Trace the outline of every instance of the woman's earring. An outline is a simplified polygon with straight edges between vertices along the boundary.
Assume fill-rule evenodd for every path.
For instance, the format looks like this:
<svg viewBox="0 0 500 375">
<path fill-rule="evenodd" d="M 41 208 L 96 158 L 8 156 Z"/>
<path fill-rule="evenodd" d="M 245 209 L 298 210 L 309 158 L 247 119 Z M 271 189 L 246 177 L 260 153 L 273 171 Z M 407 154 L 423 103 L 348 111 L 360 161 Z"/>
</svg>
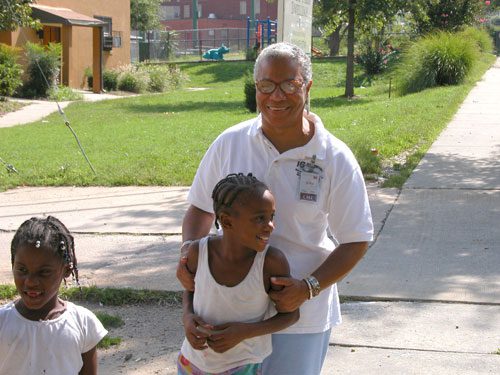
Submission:
<svg viewBox="0 0 500 375">
<path fill-rule="evenodd" d="M 310 110 L 310 99 L 309 94 L 306 99 L 306 104 L 305 106 L 306 112 L 309 116 Z"/>
</svg>

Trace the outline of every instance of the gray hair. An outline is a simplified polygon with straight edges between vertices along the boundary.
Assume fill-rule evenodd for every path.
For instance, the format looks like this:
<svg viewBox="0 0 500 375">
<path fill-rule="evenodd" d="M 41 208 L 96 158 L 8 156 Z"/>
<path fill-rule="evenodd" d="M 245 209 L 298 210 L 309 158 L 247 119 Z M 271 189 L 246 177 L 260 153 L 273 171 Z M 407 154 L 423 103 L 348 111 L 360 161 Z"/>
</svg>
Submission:
<svg viewBox="0 0 500 375">
<path fill-rule="evenodd" d="M 268 59 L 275 58 L 287 58 L 296 62 L 299 65 L 301 76 L 307 84 L 312 78 L 312 68 L 310 58 L 302 49 L 295 45 L 287 42 L 279 42 L 268 46 L 262 50 L 256 60 L 254 67 L 254 80 L 257 80 L 257 75 L 262 62 Z"/>
</svg>

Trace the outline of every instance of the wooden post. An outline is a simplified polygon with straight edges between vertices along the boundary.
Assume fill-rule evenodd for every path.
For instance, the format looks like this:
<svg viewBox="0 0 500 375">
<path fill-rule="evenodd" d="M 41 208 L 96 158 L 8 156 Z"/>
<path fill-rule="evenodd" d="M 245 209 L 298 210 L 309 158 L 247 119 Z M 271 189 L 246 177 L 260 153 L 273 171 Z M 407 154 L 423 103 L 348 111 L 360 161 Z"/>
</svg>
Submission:
<svg viewBox="0 0 500 375">
<path fill-rule="evenodd" d="M 60 84 L 67 86 L 71 86 L 71 76 L 70 78 L 71 70 L 71 66 L 72 62 L 70 58 L 72 46 L 72 27 L 67 25 L 62 25 L 60 38 L 59 42 L 61 42 L 62 48 L 61 66 L 60 79 Z M 50 32 L 50 28 L 48 26 L 45 30 Z M 47 40 L 47 42 L 52 42 L 52 40 Z M 45 32 L 44 34 L 44 43 L 45 41 Z"/>
<path fill-rule="evenodd" d="M 102 27 L 93 27 L 93 81 L 93 86 L 92 91 L 95 93 L 101 93 L 103 89 L 103 85 L 102 72 L 103 72 L 102 65 L 103 67 L 102 58 L 103 29 Z"/>
</svg>

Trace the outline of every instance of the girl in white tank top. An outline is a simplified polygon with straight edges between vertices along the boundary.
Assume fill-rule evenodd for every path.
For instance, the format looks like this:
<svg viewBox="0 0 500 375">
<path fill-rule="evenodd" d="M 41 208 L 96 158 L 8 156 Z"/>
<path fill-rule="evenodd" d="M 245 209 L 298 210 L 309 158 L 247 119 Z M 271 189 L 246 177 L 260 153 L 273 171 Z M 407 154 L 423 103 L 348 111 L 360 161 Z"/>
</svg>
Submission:
<svg viewBox="0 0 500 375">
<path fill-rule="evenodd" d="M 273 222 L 275 207 L 274 198 L 267 186 L 251 175 L 230 174 L 216 185 L 212 194 L 214 202 L 215 226 L 224 230 L 222 235 L 203 238 L 188 245 L 187 267 L 195 275 L 195 292 L 185 291 L 183 297 L 183 321 L 186 336 L 178 360 L 178 374 L 200 374 L 248 375 L 261 373 L 261 362 L 272 352 L 271 333 L 279 331 L 295 323 L 299 317 L 299 310 L 289 313 L 277 313 L 267 293 L 272 287 L 270 276 L 289 276 L 289 265 L 281 250 L 268 246 L 268 241 L 274 227 Z"/>
</svg>

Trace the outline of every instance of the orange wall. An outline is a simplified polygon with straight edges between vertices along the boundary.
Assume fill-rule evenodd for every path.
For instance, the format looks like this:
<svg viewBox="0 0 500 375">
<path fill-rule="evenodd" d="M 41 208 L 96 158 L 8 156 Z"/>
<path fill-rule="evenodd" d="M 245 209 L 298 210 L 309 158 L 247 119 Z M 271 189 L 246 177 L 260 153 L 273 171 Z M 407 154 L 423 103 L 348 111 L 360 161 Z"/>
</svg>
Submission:
<svg viewBox="0 0 500 375">
<path fill-rule="evenodd" d="M 103 16 L 112 17 L 112 30 L 121 32 L 122 44 L 120 48 L 114 48 L 110 51 L 103 51 L 103 62 L 105 70 L 124 65 L 130 64 L 130 0 L 37 0 L 36 4 L 57 7 L 63 7 L 88 16 Z M 61 39 L 63 43 L 63 68 L 64 84 L 74 88 L 79 88 L 85 85 L 84 71 L 86 67 L 92 68 L 92 49 L 93 45 L 92 28 L 76 26 L 69 27 L 65 26 L 61 28 Z M 27 29 L 19 29 L 14 32 L 0 32 L 0 43 L 23 47 L 26 41 L 40 42 L 34 31 Z"/>
<path fill-rule="evenodd" d="M 36 4 L 69 8 L 76 12 L 84 14 L 88 16 L 106 16 L 112 18 L 112 25 L 113 31 L 120 31 L 122 39 L 122 46 L 118 48 L 114 48 L 110 51 L 103 51 L 103 57 L 104 69 L 109 69 L 130 63 L 130 0 L 38 0 Z M 68 73 L 68 82 L 64 82 L 71 87 L 82 87 L 85 82 L 84 75 L 84 71 L 86 67 L 92 67 L 92 28 L 73 26 L 69 41 L 67 57 L 70 67 L 65 67 Z M 62 40 L 65 41 L 64 29 L 62 35 Z"/>
<path fill-rule="evenodd" d="M 103 16 L 112 17 L 112 30 L 121 32 L 122 44 L 120 48 L 114 48 L 110 51 L 103 51 L 103 58 L 104 70 L 130 64 L 130 0 L 37 0 L 36 4 L 68 8 L 88 16 Z M 92 28 L 76 26 L 68 27 L 64 25 L 61 29 L 61 39 L 63 43 L 63 84 L 76 88 L 82 88 L 85 84 L 84 71 L 86 67 L 92 68 L 92 49 L 93 45 Z M 25 29 L 19 29 L 13 32 L 0 32 L 0 42 L 19 47 L 23 47 L 26 41 L 41 42 L 33 30 Z M 22 56 L 19 63 L 24 63 Z"/>
</svg>

